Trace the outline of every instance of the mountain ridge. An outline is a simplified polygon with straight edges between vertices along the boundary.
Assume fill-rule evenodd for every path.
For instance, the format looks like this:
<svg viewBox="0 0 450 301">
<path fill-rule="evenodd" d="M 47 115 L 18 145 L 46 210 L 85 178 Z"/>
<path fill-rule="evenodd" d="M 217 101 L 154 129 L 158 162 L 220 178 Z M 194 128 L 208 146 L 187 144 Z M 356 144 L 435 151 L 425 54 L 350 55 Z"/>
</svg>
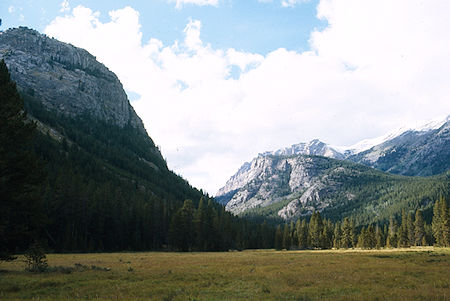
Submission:
<svg viewBox="0 0 450 301">
<path fill-rule="evenodd" d="M 20 27 L 6 30 L 0 34 L 0 57 L 5 59 L 12 78 L 16 83 L 21 93 L 25 93 L 38 99 L 49 110 L 56 110 L 61 114 L 73 117 L 88 114 L 100 119 L 123 127 L 128 124 L 142 132 L 146 133 L 143 123 L 130 104 L 122 85 L 116 75 L 100 62 L 86 50 L 56 40 L 26 27 Z"/>
<path fill-rule="evenodd" d="M 290 147 L 270 152 L 261 153 L 250 162 L 246 162 L 227 182 L 217 193 L 215 198 L 226 206 L 226 210 L 242 215 L 268 213 L 287 220 L 309 214 L 315 211 L 329 211 L 329 215 L 335 215 L 332 210 L 345 211 L 345 206 L 352 206 L 352 202 L 361 203 L 365 199 L 380 211 L 379 200 L 358 190 L 358 182 L 362 181 L 366 190 L 372 190 L 367 181 L 372 178 L 374 187 L 380 182 L 392 183 L 382 188 L 389 190 L 396 189 L 395 186 L 402 186 L 406 190 L 421 194 L 412 187 L 413 183 L 420 186 L 433 182 L 427 189 L 429 193 L 424 199 L 436 194 L 440 181 L 447 182 L 446 175 L 429 178 L 404 178 L 393 174 L 416 176 L 429 176 L 444 173 L 449 170 L 450 158 L 449 117 L 418 128 L 407 128 L 382 136 L 382 139 L 371 139 L 380 143 L 364 149 L 358 153 L 352 153 L 350 148 L 338 150 L 316 139 L 306 143 L 295 144 Z M 340 210 L 337 201 L 346 204 Z M 328 169 L 323 166 L 333 166 L 336 168 Z M 378 194 L 380 198 L 390 194 Z M 380 213 L 372 212 L 375 216 Z"/>
</svg>

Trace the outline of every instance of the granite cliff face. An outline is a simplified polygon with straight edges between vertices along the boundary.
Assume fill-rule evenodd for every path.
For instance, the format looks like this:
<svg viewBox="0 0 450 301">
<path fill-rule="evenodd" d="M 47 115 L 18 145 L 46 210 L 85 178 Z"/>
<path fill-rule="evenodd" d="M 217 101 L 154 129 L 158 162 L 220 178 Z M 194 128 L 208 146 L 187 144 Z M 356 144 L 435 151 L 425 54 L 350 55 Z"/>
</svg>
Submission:
<svg viewBox="0 0 450 301">
<path fill-rule="evenodd" d="M 265 207 L 282 201 L 287 203 L 277 214 L 285 219 L 311 214 L 315 210 L 321 210 L 333 203 L 333 194 L 342 184 L 339 175 L 344 174 L 350 174 L 356 172 L 351 168 L 340 165 L 337 160 L 333 160 L 325 157 L 303 155 L 283 156 L 269 155 L 265 154 L 257 157 L 229 181 L 226 186 L 219 191 L 228 211 L 238 214 L 257 207 Z"/>
<path fill-rule="evenodd" d="M 450 132 L 449 117 L 443 120 L 436 120 L 422 127 L 397 130 L 378 138 L 363 141 L 351 147 L 334 147 L 317 140 L 297 144 L 276 151 L 261 153 L 249 163 L 245 163 L 216 194 L 215 199 L 226 205 L 226 209 L 236 214 L 240 214 L 250 210 L 267 207 L 275 208 L 279 217 L 289 219 L 310 214 L 315 210 L 321 211 L 332 206 L 339 206 L 338 202 L 348 203 L 355 199 L 358 183 L 372 177 L 370 169 L 350 162 L 362 164 L 388 173 L 412 176 L 427 176 L 440 174 L 450 170 Z M 355 183 L 351 188 L 349 182 Z"/>
<path fill-rule="evenodd" d="M 450 169 L 450 118 L 448 117 L 442 122 L 438 123 L 438 126 L 434 128 L 418 129 L 410 129 L 393 138 L 366 150 L 350 156 L 347 159 L 351 161 L 363 164 L 390 173 L 411 176 L 428 176 L 442 173 Z"/>
<path fill-rule="evenodd" d="M 17 84 L 20 91 L 38 99 L 46 108 L 71 117 L 87 114 L 104 121 L 123 127 L 128 124 L 146 134 L 142 121 L 131 106 L 121 84 L 116 75 L 85 50 L 73 46 L 48 37 L 28 28 L 20 27 L 0 33 L 0 58 L 4 59 L 10 71 L 12 78 Z"/>
</svg>

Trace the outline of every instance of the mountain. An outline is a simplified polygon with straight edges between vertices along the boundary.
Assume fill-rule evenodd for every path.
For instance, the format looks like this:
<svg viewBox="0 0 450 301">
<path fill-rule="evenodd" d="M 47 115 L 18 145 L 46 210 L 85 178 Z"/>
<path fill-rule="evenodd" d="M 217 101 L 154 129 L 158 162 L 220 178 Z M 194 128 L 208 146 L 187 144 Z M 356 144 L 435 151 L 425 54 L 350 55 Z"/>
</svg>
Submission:
<svg viewBox="0 0 450 301">
<path fill-rule="evenodd" d="M 414 176 L 428 176 L 442 173 L 450 169 L 450 117 L 448 116 L 443 120 L 439 120 L 425 126 L 401 131 L 396 135 L 392 135 L 384 141 L 366 150 L 354 153 L 346 158 L 351 161 L 361 163 L 380 170 L 395 174 Z"/>
<path fill-rule="evenodd" d="M 182 206 L 185 199 L 191 199 L 196 207 L 201 198 L 209 199 L 202 192 L 190 186 L 188 182 L 169 170 L 159 150 L 146 132 L 142 122 L 131 106 L 118 78 L 93 56 L 84 50 L 48 37 L 30 29 L 22 27 L 0 33 L 0 59 L 4 59 L 22 97 L 29 116 L 36 124 L 39 131 L 33 142 L 34 151 L 46 167 L 42 198 L 48 219 L 45 224 L 44 235 L 48 240 L 49 247 L 58 251 L 81 251 L 159 249 L 168 244 L 168 235 L 172 215 Z"/>
<path fill-rule="evenodd" d="M 282 156 L 270 155 L 260 155 L 242 168 L 221 190 L 222 194 L 216 197 L 226 204 L 226 210 L 241 216 L 279 218 L 286 220 L 294 220 L 300 217 L 311 215 L 315 211 L 320 211 L 327 217 L 337 220 L 347 216 L 353 216 L 358 222 L 363 224 L 376 221 L 385 221 L 392 215 L 400 214 L 401 209 L 407 208 L 412 209 L 418 205 L 428 209 L 441 192 L 448 194 L 449 190 L 448 183 L 450 179 L 450 174 L 426 178 L 416 177 L 407 177 L 388 174 L 356 163 L 319 156 L 301 155 Z"/>
<path fill-rule="evenodd" d="M 339 151 L 330 146 L 323 142 L 317 139 L 314 139 L 307 143 L 303 143 L 295 144 L 290 147 L 285 148 L 275 151 L 262 153 L 262 155 L 288 156 L 293 155 L 300 155 L 298 154 L 307 155 L 315 155 L 338 159 L 344 159 L 345 155 Z"/>
<path fill-rule="evenodd" d="M 145 134 L 145 129 L 140 119 L 131 106 L 120 82 L 115 74 L 109 70 L 87 51 L 45 36 L 36 31 L 23 27 L 10 29 L 0 33 L 0 56 L 7 62 L 12 78 L 17 84 L 20 91 L 34 97 L 49 110 L 54 110 L 63 115 L 73 117 L 87 114 L 104 121 L 123 127 L 128 124 Z"/>
<path fill-rule="evenodd" d="M 315 211 L 322 211 L 330 217 L 339 218 L 355 214 L 364 222 L 389 218 L 389 214 L 398 214 L 403 207 L 420 206 L 427 207 L 431 200 L 436 199 L 440 193 L 448 193 L 448 181 L 449 173 L 429 178 L 416 178 L 396 176 L 392 174 L 416 176 L 426 176 L 440 174 L 450 170 L 449 117 L 418 127 L 401 129 L 378 138 L 363 141 L 350 147 L 337 147 L 328 145 L 318 140 L 294 145 L 277 151 L 261 153 L 249 163 L 245 163 L 216 194 L 215 199 L 226 205 L 226 209 L 233 213 L 242 215 L 279 217 L 288 220 L 311 214 Z M 385 170 L 391 174 L 380 172 Z M 381 170 L 374 170 L 369 167 Z"/>
<path fill-rule="evenodd" d="M 31 155 L 38 158 L 41 179 L 36 196 L 45 217 L 39 221 L 40 236 L 32 237 L 31 241 L 38 240 L 52 250 L 59 252 L 86 252 L 140 250 L 220 251 L 232 249 L 273 247 L 274 228 L 234 216 L 202 191 L 193 187 L 185 180 L 168 169 L 167 164 L 130 104 L 118 78 L 93 56 L 84 50 L 48 37 L 28 28 L 23 27 L 0 32 L 0 52 L 2 79 L 16 97 L 1 96 L 0 109 L 6 117 L 10 109 L 7 104 L 15 101 L 19 111 L 24 108 L 31 128 L 37 127 L 35 138 L 29 142 Z M 0 145 L 9 144 L 3 136 Z M 21 97 L 17 97 L 16 89 L 20 91 Z M 23 251 L 27 246 L 13 250 Z M 13 208 L 14 202 L 6 200 Z"/>
</svg>

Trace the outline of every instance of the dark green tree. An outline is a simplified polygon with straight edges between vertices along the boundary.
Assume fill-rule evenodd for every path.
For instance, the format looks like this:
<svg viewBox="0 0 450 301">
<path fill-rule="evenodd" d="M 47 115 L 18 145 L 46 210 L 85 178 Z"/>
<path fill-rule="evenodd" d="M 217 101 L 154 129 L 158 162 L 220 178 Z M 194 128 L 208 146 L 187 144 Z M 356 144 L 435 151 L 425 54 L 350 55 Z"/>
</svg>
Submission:
<svg viewBox="0 0 450 301">
<path fill-rule="evenodd" d="M 422 211 L 418 209 L 416 212 L 415 216 L 414 229 L 414 245 L 417 246 L 422 246 L 425 238 L 425 223 L 423 218 Z"/>
<path fill-rule="evenodd" d="M 408 247 L 409 245 L 408 232 L 408 228 L 407 215 L 404 209 L 402 210 L 401 219 L 401 224 L 398 230 L 398 247 Z"/>
<path fill-rule="evenodd" d="M 397 224 L 394 218 L 390 218 L 389 226 L 388 231 L 386 242 L 386 247 L 390 248 L 394 248 L 397 247 Z"/>
<path fill-rule="evenodd" d="M 191 250 L 195 240 L 195 232 L 193 219 L 194 215 L 194 208 L 192 200 L 187 199 L 184 203 L 182 207 L 173 215 L 170 225 L 169 234 L 169 241 L 171 245 L 175 248 L 184 252 Z"/>
<path fill-rule="evenodd" d="M 415 244 L 415 232 L 414 219 L 412 213 L 408 213 L 407 216 L 407 226 L 408 242 L 408 246 L 414 246 Z"/>
<path fill-rule="evenodd" d="M 305 219 L 303 219 L 300 224 L 300 221 L 297 222 L 297 230 L 298 242 L 298 246 L 300 249 L 304 249 L 308 247 L 308 227 L 307 223 Z"/>
<path fill-rule="evenodd" d="M 40 240 L 40 230 L 45 220 L 42 207 L 42 200 L 40 194 L 40 184 L 45 180 L 43 167 L 30 149 L 35 132 L 35 124 L 27 119 L 27 116 L 23 108 L 23 101 L 17 91 L 15 83 L 11 79 L 5 61 L 1 59 L 0 64 L 0 197 L 0 259 L 5 260 L 14 259 L 11 255 L 20 250 L 25 250 L 31 242 Z"/>
<path fill-rule="evenodd" d="M 274 246 L 276 250 L 282 250 L 283 246 L 283 235 L 280 224 L 278 225 L 275 232 L 275 236 L 274 243 L 275 241 L 275 246 Z"/>
<path fill-rule="evenodd" d="M 283 234 L 282 247 L 284 249 L 289 250 L 291 245 L 291 241 L 290 228 L 288 223 L 285 223 L 284 226 Z"/>
<path fill-rule="evenodd" d="M 447 201 L 442 195 L 434 204 L 433 212 L 432 229 L 435 240 L 437 246 L 445 247 L 450 245 L 449 212 Z"/>
<path fill-rule="evenodd" d="M 341 247 L 341 235 L 342 237 L 341 230 L 341 224 L 338 222 L 335 223 L 335 224 L 333 236 L 333 248 L 338 249 Z"/>
<path fill-rule="evenodd" d="M 321 238 L 323 233 L 323 222 L 321 216 L 319 212 L 314 212 L 311 217 L 309 225 L 309 234 L 311 243 L 311 247 L 316 248 L 321 248 L 322 246 Z"/>
<path fill-rule="evenodd" d="M 344 218 L 341 229 L 342 234 L 341 243 L 341 247 L 344 248 L 350 248 L 354 247 L 353 240 L 354 231 L 350 219 L 346 217 L 347 218 Z"/>
</svg>

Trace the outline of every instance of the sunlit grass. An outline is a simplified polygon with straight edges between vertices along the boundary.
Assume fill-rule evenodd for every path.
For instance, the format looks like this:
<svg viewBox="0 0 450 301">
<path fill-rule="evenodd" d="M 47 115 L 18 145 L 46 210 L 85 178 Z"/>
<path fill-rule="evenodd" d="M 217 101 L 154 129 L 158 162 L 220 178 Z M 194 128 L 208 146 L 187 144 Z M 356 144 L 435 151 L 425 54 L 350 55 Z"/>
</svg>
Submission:
<svg viewBox="0 0 450 301">
<path fill-rule="evenodd" d="M 299 251 L 255 251 L 212 253 L 161 253 L 157 252 L 141 253 L 69 254 L 48 254 L 48 262 L 51 267 L 74 267 L 78 263 L 85 268 L 69 270 L 61 269 L 47 273 L 35 274 L 24 271 L 25 264 L 19 260 L 11 263 L 0 263 L 0 300 L 23 299 L 56 300 L 67 299 L 130 300 L 154 299 L 159 300 L 307 300 L 324 299 L 347 300 L 450 300 L 450 249 L 414 248 L 412 249 L 369 251 L 353 250 Z M 98 268 L 111 268 L 110 272 Z"/>
</svg>

